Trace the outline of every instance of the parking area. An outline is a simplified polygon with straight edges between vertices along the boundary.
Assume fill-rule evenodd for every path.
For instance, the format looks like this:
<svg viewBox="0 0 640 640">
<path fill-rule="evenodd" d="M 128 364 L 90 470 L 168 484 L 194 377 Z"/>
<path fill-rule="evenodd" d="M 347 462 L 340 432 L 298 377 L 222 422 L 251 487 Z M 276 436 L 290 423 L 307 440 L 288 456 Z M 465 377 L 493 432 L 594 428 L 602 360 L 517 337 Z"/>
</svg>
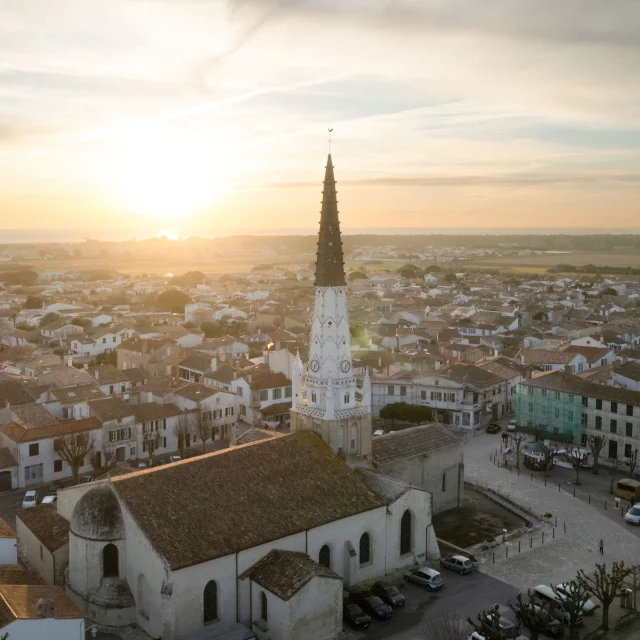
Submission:
<svg viewBox="0 0 640 640">
<path fill-rule="evenodd" d="M 474 618 L 483 610 L 496 603 L 504 603 L 515 598 L 517 592 L 514 587 L 477 571 L 467 575 L 461 575 L 443 569 L 442 573 L 444 585 L 441 590 L 434 592 L 420 586 L 395 580 L 398 587 L 405 596 L 407 602 L 403 608 L 394 610 L 392 618 L 385 621 L 374 620 L 369 628 L 363 631 L 355 631 L 345 626 L 345 637 L 355 640 L 363 639 L 374 640 L 431 640 L 426 634 L 429 620 L 447 612 L 456 612 L 464 619 L 470 616 Z"/>
</svg>

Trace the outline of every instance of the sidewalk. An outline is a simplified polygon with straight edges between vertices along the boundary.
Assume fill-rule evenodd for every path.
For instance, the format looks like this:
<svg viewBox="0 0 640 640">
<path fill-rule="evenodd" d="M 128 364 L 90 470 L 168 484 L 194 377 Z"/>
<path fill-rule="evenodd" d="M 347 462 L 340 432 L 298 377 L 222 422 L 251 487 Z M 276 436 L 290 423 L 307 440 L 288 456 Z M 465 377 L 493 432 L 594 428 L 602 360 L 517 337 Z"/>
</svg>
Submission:
<svg viewBox="0 0 640 640">
<path fill-rule="evenodd" d="M 537 529 L 533 547 L 529 546 L 528 535 L 520 537 L 520 554 L 515 551 L 518 539 L 511 539 L 509 558 L 503 544 L 496 549 L 495 563 L 485 555 L 482 568 L 487 574 L 514 585 L 518 589 L 525 590 L 538 584 L 556 584 L 575 577 L 579 568 L 592 573 L 596 563 L 624 560 L 628 564 L 636 564 L 640 556 L 640 539 L 619 521 L 619 511 L 615 520 L 594 505 L 590 505 L 557 487 L 553 488 L 531 479 L 530 475 L 511 473 L 494 465 L 489 457 L 499 443 L 492 435 L 483 434 L 465 443 L 465 479 L 503 494 L 510 500 L 538 515 L 552 514 L 551 523 L 541 523 Z M 604 556 L 598 553 L 599 539 L 604 539 Z M 554 538 L 552 532 L 557 519 Z M 542 531 L 546 537 L 542 543 Z"/>
</svg>

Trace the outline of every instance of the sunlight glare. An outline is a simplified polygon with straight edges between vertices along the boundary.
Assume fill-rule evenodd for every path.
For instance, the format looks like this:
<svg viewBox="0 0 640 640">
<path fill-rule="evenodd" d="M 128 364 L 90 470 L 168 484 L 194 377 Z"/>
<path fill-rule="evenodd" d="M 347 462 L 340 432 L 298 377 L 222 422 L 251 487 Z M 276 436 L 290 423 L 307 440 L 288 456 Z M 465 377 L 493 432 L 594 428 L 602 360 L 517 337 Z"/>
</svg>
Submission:
<svg viewBox="0 0 640 640">
<path fill-rule="evenodd" d="M 193 135 L 186 132 L 172 132 L 152 130 L 132 137 L 120 151 L 119 169 L 116 173 L 115 196 L 133 214 L 149 217 L 155 221 L 174 222 L 183 222 L 196 216 L 222 192 L 221 165 L 221 154 L 217 154 Z M 169 238 L 169 233 L 161 232 Z M 171 229 L 170 233 L 178 237 Z"/>
</svg>

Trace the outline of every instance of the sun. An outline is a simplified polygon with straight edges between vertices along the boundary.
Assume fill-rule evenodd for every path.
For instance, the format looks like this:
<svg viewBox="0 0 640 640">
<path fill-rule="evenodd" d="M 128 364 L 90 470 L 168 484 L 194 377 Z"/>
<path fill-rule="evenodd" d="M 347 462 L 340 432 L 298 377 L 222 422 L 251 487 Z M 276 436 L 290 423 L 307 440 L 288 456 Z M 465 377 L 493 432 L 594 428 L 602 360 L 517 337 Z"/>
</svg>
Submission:
<svg viewBox="0 0 640 640">
<path fill-rule="evenodd" d="M 222 191 L 222 176 L 221 155 L 217 154 L 194 135 L 184 132 L 160 132 L 155 130 L 136 135 L 119 145 L 118 167 L 115 172 L 113 188 L 115 197 L 131 214 L 146 217 L 158 224 L 171 223 L 171 227 L 175 228 L 195 217 L 208 205 L 215 201 Z"/>
</svg>

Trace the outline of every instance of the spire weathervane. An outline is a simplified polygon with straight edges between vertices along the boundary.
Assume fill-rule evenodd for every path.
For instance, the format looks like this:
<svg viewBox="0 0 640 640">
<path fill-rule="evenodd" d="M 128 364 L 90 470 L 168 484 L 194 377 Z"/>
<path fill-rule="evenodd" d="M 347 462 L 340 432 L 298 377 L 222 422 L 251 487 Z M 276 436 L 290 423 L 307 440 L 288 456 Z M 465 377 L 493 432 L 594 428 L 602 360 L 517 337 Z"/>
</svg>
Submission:
<svg viewBox="0 0 640 640">
<path fill-rule="evenodd" d="M 333 128 L 329 128 L 328 130 L 329 134 L 328 141 L 328 148 L 329 156 L 331 153 L 332 136 Z"/>
</svg>

